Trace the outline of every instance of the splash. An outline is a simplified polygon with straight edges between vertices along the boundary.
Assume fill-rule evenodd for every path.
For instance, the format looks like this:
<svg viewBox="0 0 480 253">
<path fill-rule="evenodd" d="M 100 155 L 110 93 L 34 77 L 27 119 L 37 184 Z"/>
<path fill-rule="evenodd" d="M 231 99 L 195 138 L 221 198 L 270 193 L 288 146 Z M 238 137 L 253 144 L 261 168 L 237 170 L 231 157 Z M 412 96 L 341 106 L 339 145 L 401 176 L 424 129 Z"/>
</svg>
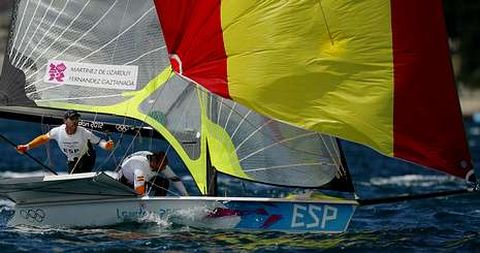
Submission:
<svg viewBox="0 0 480 253">
<path fill-rule="evenodd" d="M 164 229 L 170 228 L 172 225 L 172 223 L 169 219 L 169 214 L 163 215 L 158 214 L 158 213 L 146 211 L 143 217 L 138 218 L 137 221 L 141 223 L 155 223 L 158 227 L 159 228 L 163 230 Z"/>
</svg>

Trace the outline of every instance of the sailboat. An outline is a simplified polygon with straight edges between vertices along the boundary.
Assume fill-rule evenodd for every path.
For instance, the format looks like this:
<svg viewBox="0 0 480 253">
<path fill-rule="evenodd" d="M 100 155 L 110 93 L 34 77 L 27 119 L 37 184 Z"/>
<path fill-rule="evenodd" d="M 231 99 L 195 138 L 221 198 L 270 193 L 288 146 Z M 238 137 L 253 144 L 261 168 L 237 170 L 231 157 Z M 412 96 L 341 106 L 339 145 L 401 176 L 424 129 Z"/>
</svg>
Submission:
<svg viewBox="0 0 480 253">
<path fill-rule="evenodd" d="M 336 111 L 327 111 L 333 96 L 342 101 L 353 97 L 352 106 L 373 107 L 386 101 L 373 96 L 356 99 L 352 96 L 327 90 L 312 92 L 324 99 L 318 104 L 304 93 L 292 105 L 284 94 L 298 94 L 294 88 L 276 94 L 283 101 L 271 100 L 267 85 L 242 95 L 242 88 L 236 84 L 276 84 L 277 89 L 313 82 L 317 78 L 326 84 L 332 81 L 344 92 L 354 80 L 364 84 L 372 81 L 374 87 L 386 80 L 370 74 L 380 73 L 392 77 L 392 64 L 378 63 L 374 57 L 364 66 L 358 63 L 357 54 L 350 54 L 344 40 L 336 40 L 339 34 L 331 21 L 340 22 L 347 2 L 305 1 L 295 4 L 278 1 L 241 2 L 227 1 L 167 1 L 85 0 L 81 1 L 17 0 L 13 11 L 10 35 L 0 81 L 1 117 L 53 125 L 61 125 L 63 110 L 72 109 L 82 112 L 81 125 L 99 132 L 106 131 L 120 135 L 143 136 L 160 139 L 168 143 L 166 151 L 179 157 L 196 185 L 200 196 L 140 196 L 105 171 L 116 168 L 99 168 L 96 172 L 67 175 L 50 175 L 0 180 L 0 195 L 15 202 L 14 213 L 8 225 L 55 226 L 102 226 L 142 219 L 151 215 L 169 219 L 183 225 L 215 229 L 268 230 L 296 232 L 338 233 L 345 232 L 357 206 L 363 205 L 472 192 L 474 187 L 438 193 L 367 200 L 357 198 L 338 137 L 368 145 L 382 153 L 431 167 L 470 181 L 475 180 L 462 127 L 460 111 L 452 80 L 439 83 L 438 93 L 454 108 L 443 111 L 441 117 L 450 118 L 452 134 L 441 136 L 442 140 L 423 147 L 432 135 L 418 142 L 410 141 L 407 131 L 400 132 L 401 146 L 387 147 L 395 141 L 385 138 L 383 129 L 373 124 L 378 118 L 371 115 L 386 116 L 375 110 L 365 117 L 357 111 L 350 111 L 354 117 L 334 119 L 345 115 L 346 108 L 339 105 Z M 293 17 L 292 24 L 299 21 L 298 15 L 286 15 L 293 11 L 316 11 L 310 20 L 300 19 L 303 24 L 322 24 L 319 41 L 327 41 L 315 49 L 328 57 L 310 58 L 305 66 L 303 59 L 287 68 L 282 64 L 305 54 L 285 54 L 284 49 L 297 49 L 286 41 L 280 42 L 274 40 L 279 33 L 288 36 L 297 29 L 286 22 L 275 24 L 263 18 L 266 10 L 272 18 Z M 316 194 L 299 194 L 276 198 L 264 197 L 221 196 L 217 190 L 218 173 L 239 179 L 263 184 L 302 189 L 328 190 L 342 193 L 340 198 Z M 272 29 L 261 39 L 285 48 L 248 47 L 242 36 L 259 30 L 250 21 L 260 26 L 259 18 Z M 351 7 L 350 11 L 360 11 L 358 18 L 367 15 L 366 10 L 398 9 L 404 2 L 419 8 L 426 6 L 410 1 L 384 1 L 370 0 L 362 3 L 376 8 Z M 301 110 L 295 116 L 290 112 L 308 105 L 319 109 L 318 120 Z M 288 61 L 262 58 L 270 52 L 284 54 Z M 392 34 L 367 33 L 359 39 L 385 38 Z M 375 15 L 382 20 L 370 20 L 366 29 L 390 18 L 390 15 Z M 440 152 L 422 153 L 433 145 L 445 145 Z M 318 61 L 329 78 L 319 77 L 315 66 Z M 392 106 L 393 96 L 387 97 L 385 108 Z M 453 154 L 438 160 L 444 149 Z M 399 129 L 399 125 L 389 126 L 389 134 Z M 8 137 L 1 135 L 7 144 L 16 145 Z M 232 33 L 237 36 L 231 41 L 225 36 Z M 440 1 L 430 1 L 433 6 L 441 6 Z M 382 90 L 380 98 L 392 90 Z M 311 39 L 299 30 L 305 41 Z M 240 65 L 240 75 L 229 72 L 237 70 Z M 361 75 L 346 75 L 353 70 Z M 356 29 L 346 31 L 357 36 Z M 377 137 L 371 128 L 379 129 Z M 413 152 L 404 149 L 416 146 Z"/>
</svg>

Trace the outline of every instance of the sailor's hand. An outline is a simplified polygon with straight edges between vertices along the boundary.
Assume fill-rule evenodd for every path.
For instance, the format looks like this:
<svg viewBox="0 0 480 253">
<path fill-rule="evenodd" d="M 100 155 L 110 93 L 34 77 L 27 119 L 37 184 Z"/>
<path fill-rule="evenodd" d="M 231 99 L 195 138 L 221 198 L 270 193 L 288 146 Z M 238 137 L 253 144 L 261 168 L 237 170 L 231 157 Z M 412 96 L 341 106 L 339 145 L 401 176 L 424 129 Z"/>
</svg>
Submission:
<svg viewBox="0 0 480 253">
<path fill-rule="evenodd" d="M 21 153 L 22 154 L 23 154 L 29 150 L 29 146 L 28 144 L 26 145 L 18 145 L 16 148 L 17 152 Z"/>
<path fill-rule="evenodd" d="M 105 145 L 105 150 L 109 151 L 113 149 L 114 143 L 112 140 L 110 140 L 106 142 Z"/>
</svg>

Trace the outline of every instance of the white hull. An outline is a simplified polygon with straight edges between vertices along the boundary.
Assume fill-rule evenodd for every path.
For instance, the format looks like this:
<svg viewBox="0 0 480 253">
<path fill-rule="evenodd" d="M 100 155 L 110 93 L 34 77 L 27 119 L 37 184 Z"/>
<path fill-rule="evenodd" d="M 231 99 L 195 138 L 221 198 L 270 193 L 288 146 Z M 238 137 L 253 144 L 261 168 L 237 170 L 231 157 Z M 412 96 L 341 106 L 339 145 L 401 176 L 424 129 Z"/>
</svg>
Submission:
<svg viewBox="0 0 480 253">
<path fill-rule="evenodd" d="M 8 220 L 8 225 L 13 226 L 19 225 L 69 227 L 92 227 L 119 224 L 127 221 L 150 220 L 161 220 L 194 227 L 216 229 L 269 230 L 296 232 L 315 232 L 336 233 L 345 231 L 358 203 L 351 200 L 329 198 L 325 196 L 312 199 L 255 198 L 241 197 L 138 197 L 133 190 L 107 175 L 103 173 L 85 173 L 63 176 L 50 176 L 33 178 L 0 180 L 0 194 L 16 203 L 14 215 Z"/>
<path fill-rule="evenodd" d="M 15 213 L 7 224 L 11 226 L 26 225 L 42 227 L 93 227 L 117 224 L 128 221 L 138 221 L 145 220 L 156 221 L 160 220 L 182 225 L 200 228 L 219 229 L 267 230 L 298 232 L 302 231 L 336 233 L 345 231 L 357 205 L 356 201 L 342 200 L 327 200 L 323 201 L 295 200 L 263 198 L 195 197 L 144 197 L 142 198 L 132 198 L 105 200 L 97 200 L 67 201 L 47 203 L 40 203 L 15 206 Z"/>
</svg>

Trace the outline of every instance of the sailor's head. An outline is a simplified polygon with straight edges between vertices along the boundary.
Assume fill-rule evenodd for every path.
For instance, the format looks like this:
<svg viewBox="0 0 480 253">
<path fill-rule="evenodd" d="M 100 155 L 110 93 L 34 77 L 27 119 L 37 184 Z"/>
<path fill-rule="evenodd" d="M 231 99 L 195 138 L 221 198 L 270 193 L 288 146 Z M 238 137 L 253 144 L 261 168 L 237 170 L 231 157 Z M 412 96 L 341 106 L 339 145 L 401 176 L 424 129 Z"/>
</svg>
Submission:
<svg viewBox="0 0 480 253">
<path fill-rule="evenodd" d="M 150 162 L 150 166 L 153 171 L 159 171 L 157 172 L 164 170 L 168 162 L 166 154 L 164 152 L 160 151 L 161 152 L 152 153 L 154 154 L 148 156 L 149 162 Z"/>
<path fill-rule="evenodd" d="M 73 110 L 69 110 L 65 112 L 64 117 L 64 123 L 66 126 L 66 133 L 70 135 L 74 134 L 76 131 L 79 121 L 80 115 L 77 111 Z"/>
</svg>

